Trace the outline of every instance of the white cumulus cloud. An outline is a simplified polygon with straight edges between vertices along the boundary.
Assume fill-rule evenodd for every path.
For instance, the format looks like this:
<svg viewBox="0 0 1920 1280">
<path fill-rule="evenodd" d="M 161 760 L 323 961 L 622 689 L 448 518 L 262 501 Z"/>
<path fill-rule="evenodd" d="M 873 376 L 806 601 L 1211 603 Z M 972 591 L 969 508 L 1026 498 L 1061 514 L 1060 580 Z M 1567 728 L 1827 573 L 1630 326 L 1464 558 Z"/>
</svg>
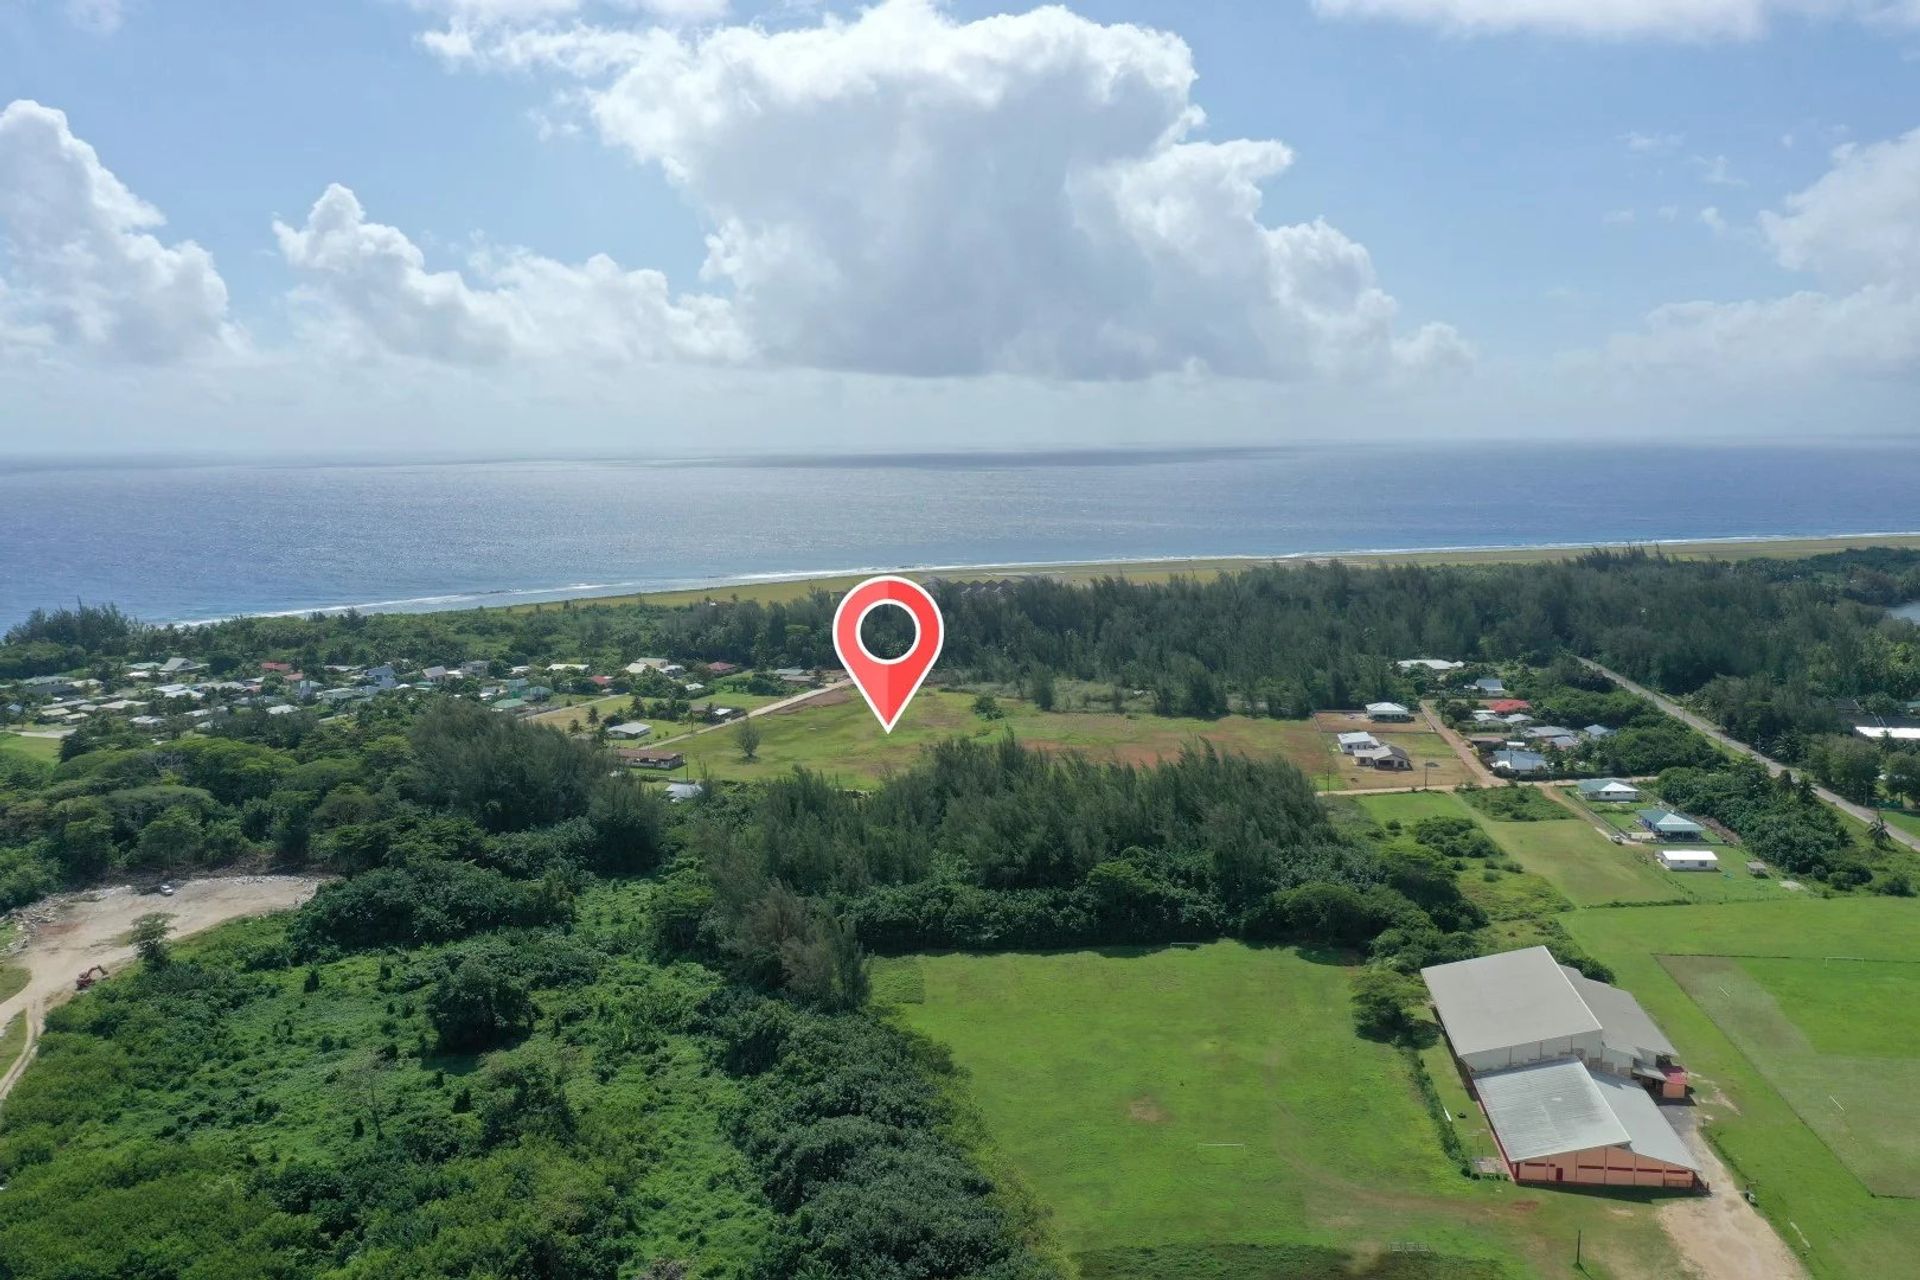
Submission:
<svg viewBox="0 0 1920 1280">
<path fill-rule="evenodd" d="M 1869 145 L 1844 145 L 1833 152 L 1832 168 L 1811 186 L 1786 198 L 1782 211 L 1762 213 L 1757 226 L 1780 267 L 1813 276 L 1820 286 L 1777 299 L 1734 302 L 1695 301 L 1665 306 L 1650 314 L 1642 330 L 1615 338 L 1608 349 L 1613 361 L 1631 366 L 1716 371 L 1730 375 L 1910 375 L 1920 371 L 1920 128 L 1900 137 Z M 1718 232 L 1727 226 L 1717 209 L 1702 210 L 1701 221 Z"/>
<path fill-rule="evenodd" d="M 1313 0 L 1317 10 L 1330 16 L 1391 19 L 1470 33 L 1537 32 L 1569 36 L 1612 39 L 1641 37 L 1685 40 L 1760 38 L 1779 18 L 1852 19 L 1875 25 L 1913 25 L 1920 22 L 1920 4 L 1912 0 Z"/>
<path fill-rule="evenodd" d="M 74 135 L 64 113 L 29 100 L 16 100 L 0 112 L 0 344 L 15 352 L 76 353 L 107 360 L 158 363 L 237 346 L 237 335 L 228 322 L 228 292 L 210 254 L 190 240 L 166 245 L 151 232 L 166 221 L 158 210 L 132 193 L 102 162 L 92 146 Z"/>
<path fill-rule="evenodd" d="M 477 252 L 468 265 L 480 283 L 471 283 L 461 271 L 428 271 L 423 253 L 402 231 L 370 220 L 352 191 L 335 183 L 323 193 L 300 228 L 276 221 L 274 229 L 285 260 L 307 280 L 300 297 L 318 308 L 322 334 L 355 351 L 392 353 L 465 364 L 490 365 L 525 359 L 577 358 L 606 363 L 746 359 L 752 351 L 723 299 L 673 296 L 662 273 L 625 269 L 601 254 L 576 267 L 521 250 Z"/>
<path fill-rule="evenodd" d="M 442 33 L 428 45 L 458 65 L 554 68 L 586 82 L 577 95 L 605 141 L 662 170 L 712 224 L 703 276 L 728 290 L 739 321 L 769 363 L 913 375 L 1004 373 L 1101 379 L 1200 369 L 1248 377 L 1364 376 L 1466 360 L 1467 346 L 1445 325 L 1396 334 L 1396 301 L 1380 286 L 1368 250 L 1322 220 L 1278 224 L 1263 217 L 1266 188 L 1294 159 L 1276 140 L 1203 140 L 1190 51 L 1176 36 L 1131 25 L 1100 25 L 1056 6 L 963 23 L 929 0 L 887 0 L 857 15 L 779 31 L 746 24 L 688 33 L 581 26 Z"/>
</svg>

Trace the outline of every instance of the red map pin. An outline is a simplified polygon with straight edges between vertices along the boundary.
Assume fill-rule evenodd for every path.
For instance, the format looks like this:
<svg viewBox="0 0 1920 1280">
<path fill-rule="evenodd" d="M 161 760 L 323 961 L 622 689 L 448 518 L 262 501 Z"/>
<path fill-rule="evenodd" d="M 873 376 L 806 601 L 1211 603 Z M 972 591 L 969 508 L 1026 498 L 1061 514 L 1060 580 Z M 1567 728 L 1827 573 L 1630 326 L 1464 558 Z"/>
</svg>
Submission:
<svg viewBox="0 0 1920 1280">
<path fill-rule="evenodd" d="M 937 659 L 944 644 L 944 624 L 938 606 L 929 593 L 915 581 L 886 574 L 865 580 L 846 594 L 836 610 L 832 632 L 837 653 L 886 733 L 890 734 Z M 906 653 L 897 659 L 880 659 L 866 648 L 860 631 L 868 613 L 888 604 L 903 608 L 915 621 L 915 641 Z"/>
</svg>

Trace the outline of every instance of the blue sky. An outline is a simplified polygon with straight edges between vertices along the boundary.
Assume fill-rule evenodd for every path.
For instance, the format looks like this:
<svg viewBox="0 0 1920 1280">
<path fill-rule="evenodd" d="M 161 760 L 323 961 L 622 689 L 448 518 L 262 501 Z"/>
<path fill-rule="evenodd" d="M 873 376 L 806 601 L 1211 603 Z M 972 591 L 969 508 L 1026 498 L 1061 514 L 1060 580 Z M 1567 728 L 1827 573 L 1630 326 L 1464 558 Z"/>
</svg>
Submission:
<svg viewBox="0 0 1920 1280">
<path fill-rule="evenodd" d="M 1073 98 L 1040 52 L 1050 37 L 1025 6 L 890 0 L 902 24 L 997 62 L 993 91 L 1032 101 L 976 113 L 938 62 L 894 76 L 893 51 L 858 37 L 859 6 L 727 6 L 717 0 L 339 0 L 330 4 L 0 0 L 0 100 L 51 109 L 0 131 L 0 177 L 17 185 L 0 203 L 0 392 L 0 444 L 18 452 L 165 446 L 251 449 L 262 419 L 355 418 L 344 445 L 451 446 L 514 438 L 530 405 L 551 408 L 554 440 L 598 448 L 610 408 L 650 429 L 696 421 L 726 447 L 892 442 L 903 405 L 959 435 L 1092 443 L 1177 438 L 1330 434 L 1353 422 L 1416 434 L 1673 428 L 1677 385 L 1687 421 L 1709 434 L 1900 430 L 1920 380 L 1920 134 L 1920 10 L 1844 0 L 1683 0 L 1594 32 L 1550 1 L 1426 0 L 1170 5 L 1083 0 L 1070 8 L 1086 66 L 1138 62 L 1156 87 L 1138 103 Z M 1081 199 L 1090 158 L 1158 156 L 1152 113 L 1202 109 L 1183 141 L 1281 143 L 1290 155 L 1217 156 L 1059 223 L 1038 208 Z M 87 218 L 49 203 L 66 176 L 102 171 L 166 220 L 108 220 L 89 256 L 134 266 L 77 281 L 60 226 Z M 772 121 L 797 36 L 830 21 L 818 77 L 853 64 L 890 82 L 882 92 L 826 88 Z M 700 50 L 752 26 L 756 77 L 712 128 L 694 94 L 718 93 Z M 890 190 L 873 165 L 943 165 L 962 147 L 1004 157 Z M 1161 44 L 1110 35 L 1122 23 L 1175 36 L 1198 79 L 1169 89 Z M 1744 351 L 1770 371 L 1800 350 L 1818 350 L 1755 412 Z M 970 258 L 1001 229 L 1034 248 L 976 272 Z M 128 271 L 160 282 L 129 320 L 110 296 Z M 1319 220 L 1310 244 L 1273 250 L 1258 231 Z M 619 266 L 618 297 L 577 270 L 596 254 Z M 636 331 L 583 350 L 564 331 L 628 326 Z M 741 229 L 717 268 L 706 238 L 731 217 Z M 644 120 L 646 94 L 671 96 L 685 119 Z M 347 191 L 324 228 L 308 214 L 333 183 Z M 1029 15 L 988 42 L 973 41 L 994 14 Z M 1621 397 L 1599 415 L 1579 378 Z M 566 53 L 525 54 L 541 36 L 568 41 Z M 1811 293 L 1810 311 L 1756 313 Z M 818 265 L 841 283 L 789 284 Z M 1099 247 L 1066 242 L 1092 218 Z M 651 31 L 649 52 L 610 54 Z M 1087 257 L 1053 281 L 1045 263 Z M 167 258 L 191 241 L 208 260 Z M 190 292 L 186 315 L 155 310 Z M 790 425 L 757 426 L 785 403 Z M 409 252 L 420 273 L 392 282 Z"/>
</svg>

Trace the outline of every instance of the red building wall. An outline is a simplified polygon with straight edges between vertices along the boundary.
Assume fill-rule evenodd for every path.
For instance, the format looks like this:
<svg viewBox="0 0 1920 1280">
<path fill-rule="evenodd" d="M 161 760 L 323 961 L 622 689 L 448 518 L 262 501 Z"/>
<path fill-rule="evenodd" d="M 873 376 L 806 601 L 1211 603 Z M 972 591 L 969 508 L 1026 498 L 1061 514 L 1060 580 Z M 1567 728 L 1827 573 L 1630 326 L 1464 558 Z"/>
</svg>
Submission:
<svg viewBox="0 0 1920 1280">
<path fill-rule="evenodd" d="M 1693 1170 L 1662 1162 L 1621 1147 L 1602 1147 L 1521 1161 L 1509 1161 L 1509 1172 L 1516 1182 L 1690 1189 L 1702 1185 Z"/>
</svg>

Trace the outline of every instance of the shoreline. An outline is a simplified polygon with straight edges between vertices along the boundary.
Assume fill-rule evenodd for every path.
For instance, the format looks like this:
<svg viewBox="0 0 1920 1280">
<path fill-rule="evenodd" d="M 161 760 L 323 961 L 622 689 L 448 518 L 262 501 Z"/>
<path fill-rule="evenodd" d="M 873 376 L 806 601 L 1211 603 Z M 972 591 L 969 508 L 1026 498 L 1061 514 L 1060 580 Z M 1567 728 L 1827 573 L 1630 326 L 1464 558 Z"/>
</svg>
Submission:
<svg viewBox="0 0 1920 1280">
<path fill-rule="evenodd" d="M 350 604 L 294 608 L 158 623 L 183 628 L 206 626 L 240 618 L 305 617 L 312 614 L 458 612 L 487 609 L 526 613 L 576 605 L 605 606 L 644 604 L 669 607 L 714 599 L 756 600 L 765 603 L 801 597 L 816 589 L 837 590 L 877 574 L 892 573 L 918 580 L 956 576 L 1005 578 L 1044 577 L 1078 583 L 1111 576 L 1138 582 L 1164 581 L 1175 576 L 1232 572 L 1256 566 L 1344 563 L 1360 565 L 1453 565 L 1519 563 L 1568 559 L 1590 552 L 1641 549 L 1683 559 L 1799 558 L 1867 547 L 1920 548 L 1920 530 L 1831 534 L 1736 535 L 1695 538 L 1354 549 L 1133 558 L 891 566 L 880 565 L 741 575 L 687 584 L 651 586 L 644 583 L 579 583 L 547 588 L 502 588 L 484 592 L 452 593 Z"/>
</svg>

